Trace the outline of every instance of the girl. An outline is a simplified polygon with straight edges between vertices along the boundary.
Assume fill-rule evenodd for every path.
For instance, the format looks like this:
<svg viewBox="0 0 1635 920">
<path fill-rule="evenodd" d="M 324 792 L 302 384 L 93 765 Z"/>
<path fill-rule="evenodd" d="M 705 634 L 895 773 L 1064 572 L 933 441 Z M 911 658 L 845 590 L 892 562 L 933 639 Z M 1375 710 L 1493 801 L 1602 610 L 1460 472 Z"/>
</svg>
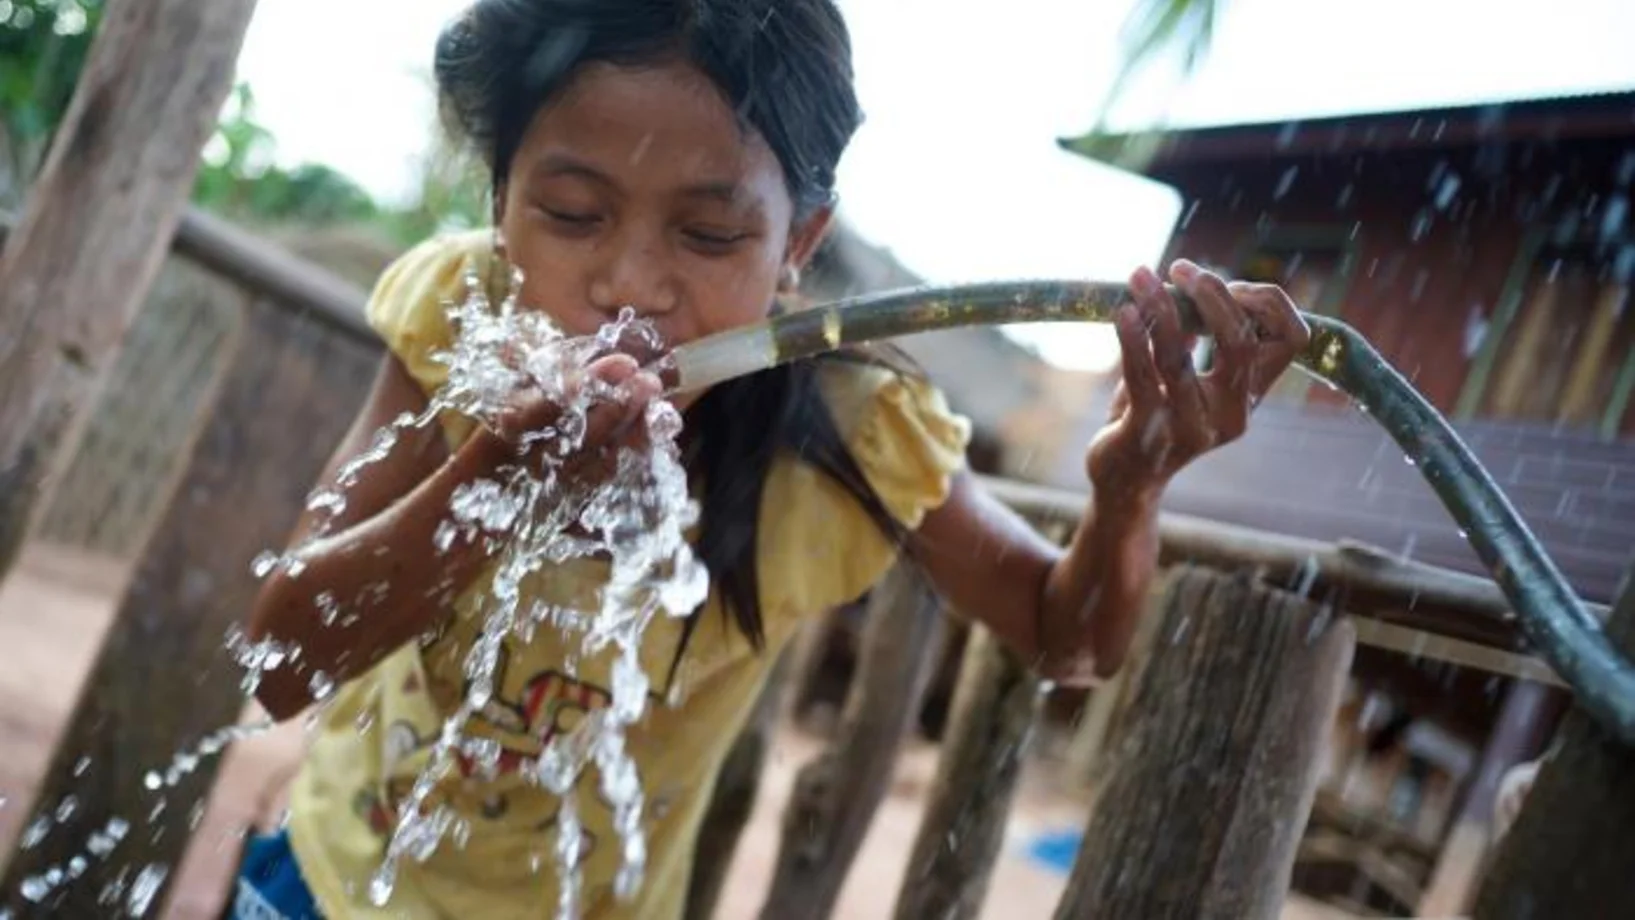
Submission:
<svg viewBox="0 0 1635 920">
<path fill-rule="evenodd" d="M 648 797 L 646 882 L 628 903 L 612 896 L 619 844 L 593 788 L 578 793 L 587 917 L 679 917 L 697 828 L 717 771 L 770 667 L 803 618 L 858 598 L 906 551 L 953 608 L 975 617 L 1052 679 L 1080 682 L 1118 669 L 1156 564 L 1158 503 L 1166 482 L 1196 456 L 1243 433 L 1251 407 L 1306 342 L 1307 332 L 1289 300 L 1273 286 L 1231 286 L 1187 263 L 1176 263 L 1170 277 L 1196 299 L 1218 346 L 1215 369 L 1195 374 L 1175 308 L 1150 270 L 1133 274 L 1134 301 L 1117 318 L 1125 369 L 1117 411 L 1087 452 L 1092 507 L 1064 552 L 978 489 L 962 465 L 969 430 L 930 383 L 883 352 L 859 352 L 787 366 L 719 386 L 684 405 L 686 458 L 703 510 L 695 547 L 712 576 L 710 599 L 687 619 L 654 621 L 641 654 L 657 702 L 628 738 Z M 326 484 L 396 416 L 422 411 L 447 371 L 430 356 L 451 341 L 443 305 L 463 298 L 468 272 L 502 291 L 511 265 L 524 271 L 520 305 L 543 311 L 569 334 L 590 335 L 631 304 L 673 345 L 766 318 L 779 292 L 790 293 L 833 218 L 835 167 L 861 117 L 852 87 L 849 38 L 832 0 L 480 0 L 440 38 L 435 64 L 445 116 L 492 167 L 495 231 L 428 241 L 389 268 L 373 293 L 367 315 L 390 348 L 370 396 L 326 474 Z M 520 391 L 497 432 L 452 418 L 432 433 L 407 436 L 350 487 L 344 512 L 314 541 L 312 516 L 297 525 L 301 571 L 270 576 L 251 615 L 251 636 L 300 646 L 300 663 L 267 673 L 257 697 L 277 719 L 293 717 L 313 702 L 313 674 L 329 675 L 340 688 L 324 711 L 292 794 L 287 830 L 253 845 L 240 888 L 241 916 L 500 918 L 547 916 L 557 902 L 553 849 L 560 802 L 517 770 L 610 697 L 609 660 L 566 661 L 575 651 L 552 629 L 504 644 L 492 699 L 467 728 L 501 752 L 493 775 L 466 762 L 432 796 L 470 823 L 468 839 L 402 864 L 389 903 L 377 908 L 368 893 L 401 804 L 446 716 L 463 698 L 463 662 L 479 627 L 469 613 L 486 588 L 491 559 L 472 543 L 437 552 L 433 538 L 457 488 L 516 460 L 523 435 L 554 417 L 539 393 Z M 627 401 L 592 413 L 584 453 L 603 449 L 661 388 L 632 356 L 607 355 L 588 372 L 623 387 Z M 595 588 L 595 566 L 567 566 L 525 589 L 553 604 Z M 356 599 L 352 617 L 337 620 L 323 598 Z"/>
</svg>

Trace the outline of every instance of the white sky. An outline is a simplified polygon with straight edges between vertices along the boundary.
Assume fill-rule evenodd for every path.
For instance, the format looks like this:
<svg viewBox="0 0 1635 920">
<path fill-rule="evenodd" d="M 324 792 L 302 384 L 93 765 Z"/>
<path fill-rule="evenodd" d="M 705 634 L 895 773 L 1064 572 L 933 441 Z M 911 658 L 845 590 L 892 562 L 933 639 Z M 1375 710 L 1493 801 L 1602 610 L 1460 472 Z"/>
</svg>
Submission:
<svg viewBox="0 0 1635 920">
<path fill-rule="evenodd" d="M 1172 190 L 1059 151 L 1055 139 L 1087 129 L 1113 73 L 1127 0 L 840 0 L 853 33 L 860 94 L 868 119 L 841 166 L 842 213 L 862 235 L 893 250 L 912 270 L 937 282 L 1051 276 L 1122 279 L 1134 266 L 1159 258 L 1181 207 Z M 1183 85 L 1161 74 L 1132 89 L 1120 121 L 1197 124 L 1289 118 L 1635 87 L 1635 4 L 1625 0 L 1559 0 L 1521 5 L 1517 14 L 1497 15 L 1487 0 L 1335 0 L 1229 0 L 1211 53 L 1194 79 Z M 433 123 L 429 60 L 436 33 L 467 0 L 263 0 L 246 42 L 239 73 L 256 91 L 260 120 L 275 134 L 280 162 L 327 162 L 386 199 L 403 196 Z M 1054 362 L 1083 367 L 1104 366 L 1113 343 L 1105 328 L 1014 330 Z"/>
</svg>

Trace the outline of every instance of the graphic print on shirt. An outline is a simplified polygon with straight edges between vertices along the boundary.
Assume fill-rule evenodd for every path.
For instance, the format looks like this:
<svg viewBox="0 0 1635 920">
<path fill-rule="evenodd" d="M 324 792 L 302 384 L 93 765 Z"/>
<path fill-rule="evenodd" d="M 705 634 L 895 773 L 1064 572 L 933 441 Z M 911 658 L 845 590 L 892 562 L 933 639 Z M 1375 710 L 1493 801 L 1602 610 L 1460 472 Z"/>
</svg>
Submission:
<svg viewBox="0 0 1635 920">
<path fill-rule="evenodd" d="M 502 747 L 499 766 L 500 774 L 512 773 L 521 767 L 523 759 L 535 757 L 556 738 L 577 729 L 588 714 L 611 705 L 612 695 L 609 689 L 573 677 L 553 667 L 535 672 L 518 686 L 509 679 L 514 666 L 510 649 L 502 644 L 493 675 L 493 691 L 487 703 L 471 717 L 479 728 L 489 729 L 482 736 L 495 738 Z M 462 687 L 462 696 L 469 696 L 471 686 L 468 678 Z M 469 777 L 471 764 L 463 762 L 462 770 Z"/>
<path fill-rule="evenodd" d="M 509 648 L 502 647 L 494 674 L 494 691 L 488 703 L 472 716 L 465 736 L 490 741 L 494 748 L 484 756 L 478 756 L 481 747 L 463 747 L 454 757 L 456 774 L 444 782 L 490 780 L 522 771 L 553 740 L 576 729 L 591 712 L 611 705 L 612 695 L 608 689 L 570 676 L 555 668 L 541 669 L 519 685 L 508 679 L 513 663 Z M 360 790 L 354 797 L 353 810 L 376 834 L 387 837 L 395 827 L 400 808 L 411 795 L 419 770 L 408 766 L 435 746 L 438 731 L 420 731 L 412 722 L 399 720 L 385 727 L 382 755 L 385 778 L 381 788 Z M 500 820 L 508 814 L 511 805 L 504 792 L 497 790 L 482 800 L 478 814 L 489 820 Z M 423 690 L 418 674 L 410 674 L 403 689 L 408 694 Z M 545 823 L 554 829 L 555 812 Z M 461 688 L 462 696 L 470 692 L 469 682 Z M 586 840 L 587 848 L 594 845 L 594 838 Z"/>
</svg>

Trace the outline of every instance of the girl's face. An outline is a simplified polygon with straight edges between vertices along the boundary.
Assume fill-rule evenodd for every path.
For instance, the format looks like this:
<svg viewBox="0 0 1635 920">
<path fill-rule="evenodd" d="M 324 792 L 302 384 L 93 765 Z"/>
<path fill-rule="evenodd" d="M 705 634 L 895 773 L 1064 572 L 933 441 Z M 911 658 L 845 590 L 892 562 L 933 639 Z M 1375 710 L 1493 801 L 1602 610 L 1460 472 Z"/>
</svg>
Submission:
<svg viewBox="0 0 1635 920">
<path fill-rule="evenodd" d="M 743 130 L 724 98 L 699 70 L 679 63 L 636 68 L 599 64 L 584 67 L 555 100 L 536 115 L 519 148 L 499 194 L 497 217 L 510 261 L 525 273 L 520 305 L 545 311 L 571 335 L 591 334 L 627 305 L 653 321 L 669 346 L 764 319 L 786 269 L 803 265 L 819 243 L 831 216 L 826 210 L 798 223 L 778 158 L 757 133 Z"/>
</svg>

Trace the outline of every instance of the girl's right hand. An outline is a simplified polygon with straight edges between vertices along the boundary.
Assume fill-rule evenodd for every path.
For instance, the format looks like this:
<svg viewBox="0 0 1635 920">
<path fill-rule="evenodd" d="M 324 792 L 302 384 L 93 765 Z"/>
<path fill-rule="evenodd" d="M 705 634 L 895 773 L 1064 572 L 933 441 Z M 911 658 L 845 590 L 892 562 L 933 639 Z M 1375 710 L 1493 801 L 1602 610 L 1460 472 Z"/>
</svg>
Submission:
<svg viewBox="0 0 1635 920">
<path fill-rule="evenodd" d="M 595 381 L 614 388 L 615 398 L 599 401 L 586 413 L 584 434 L 578 450 L 568 457 L 547 457 L 546 452 L 555 448 L 555 440 L 539 437 L 546 429 L 556 427 L 563 418 L 562 405 L 534 386 L 516 391 L 508 405 L 500 414 L 491 433 L 505 448 L 506 459 L 519 458 L 538 471 L 549 459 L 562 473 L 599 479 L 608 473 L 619 446 L 639 447 L 646 430 L 638 424 L 651 401 L 662 393 L 662 384 L 652 372 L 642 370 L 636 359 L 626 354 L 613 354 L 597 360 L 586 366 L 586 382 Z"/>
</svg>

